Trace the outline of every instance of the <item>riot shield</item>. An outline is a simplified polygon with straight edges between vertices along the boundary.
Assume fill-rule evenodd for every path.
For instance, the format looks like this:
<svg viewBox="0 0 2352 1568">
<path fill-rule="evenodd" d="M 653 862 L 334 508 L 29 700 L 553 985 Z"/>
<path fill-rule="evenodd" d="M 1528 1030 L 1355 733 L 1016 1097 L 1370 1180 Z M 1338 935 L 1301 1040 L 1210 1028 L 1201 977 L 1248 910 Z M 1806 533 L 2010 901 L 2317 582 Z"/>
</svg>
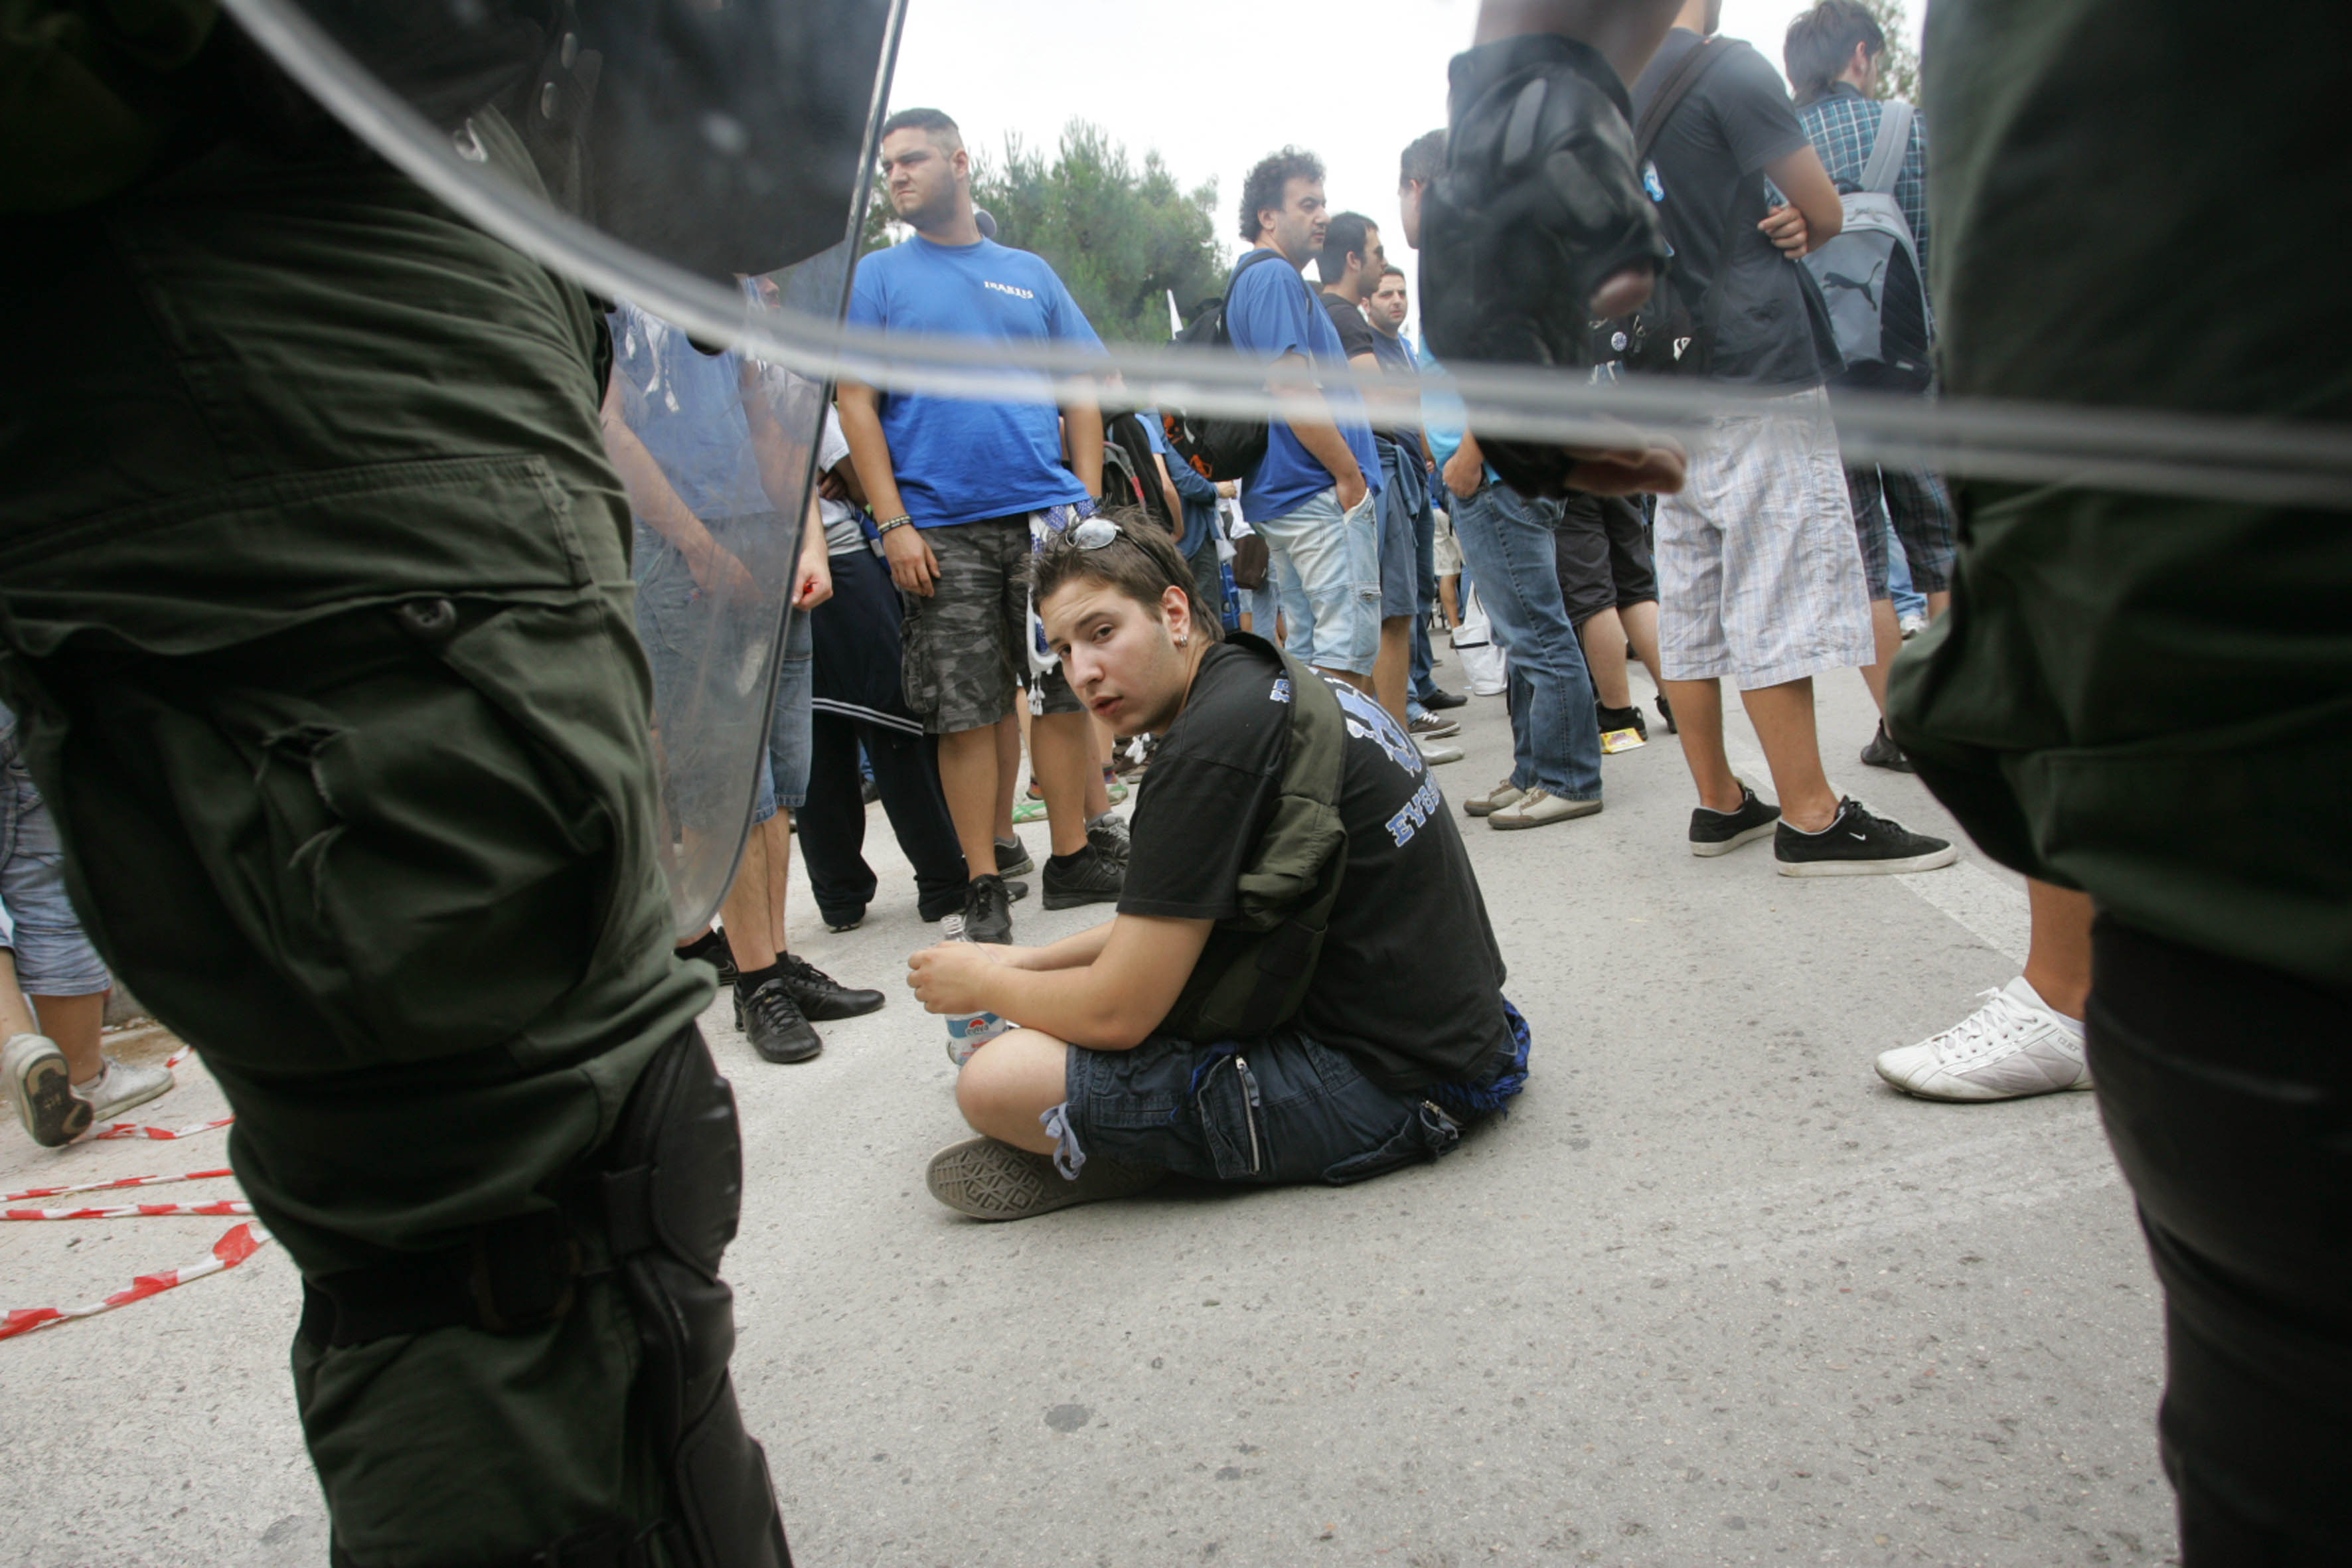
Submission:
<svg viewBox="0 0 2352 1568">
<path fill-rule="evenodd" d="M 608 443 L 635 513 L 638 626 L 651 661 L 671 897 L 682 933 L 704 924 L 727 892 L 755 805 L 772 793 L 767 752 L 803 533 L 825 404 L 824 386 L 728 346 L 765 319 L 834 324 L 844 308 L 904 0 L 231 0 L 228 9 L 288 73 L 377 151 L 492 232 L 577 276 L 610 301 L 614 362 L 604 410 Z M 530 152 L 530 169 L 519 172 L 483 150 L 496 121 Z"/>
</svg>

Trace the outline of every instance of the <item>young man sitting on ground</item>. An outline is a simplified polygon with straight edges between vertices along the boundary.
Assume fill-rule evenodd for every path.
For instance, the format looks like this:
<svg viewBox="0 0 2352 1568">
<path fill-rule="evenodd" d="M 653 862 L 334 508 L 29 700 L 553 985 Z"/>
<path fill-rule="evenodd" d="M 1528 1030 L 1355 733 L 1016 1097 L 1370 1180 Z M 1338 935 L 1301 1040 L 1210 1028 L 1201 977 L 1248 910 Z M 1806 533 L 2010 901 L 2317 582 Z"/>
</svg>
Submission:
<svg viewBox="0 0 2352 1568">
<path fill-rule="evenodd" d="M 1192 604 L 1191 574 L 1160 532 L 1097 518 L 1050 539 L 1032 564 L 1034 593 L 1045 631 L 1077 696 L 1118 734 L 1162 737 L 1133 811 L 1131 861 L 1112 921 L 1045 948 L 947 943 L 913 955 L 909 984 L 932 1013 L 991 1012 L 1026 1025 L 984 1045 L 962 1069 L 958 1105 L 980 1135 L 932 1159 L 928 1186 L 943 1204 L 979 1219 L 1008 1219 L 1139 1190 L 1168 1172 L 1235 1184 L 1358 1181 L 1452 1149 L 1465 1126 L 1505 1105 L 1525 1083 L 1528 1028 L 1500 992 L 1505 969 L 1461 837 L 1414 742 L 1372 697 L 1312 671 L 1253 635 L 1224 638 L 1214 616 Z"/>
</svg>

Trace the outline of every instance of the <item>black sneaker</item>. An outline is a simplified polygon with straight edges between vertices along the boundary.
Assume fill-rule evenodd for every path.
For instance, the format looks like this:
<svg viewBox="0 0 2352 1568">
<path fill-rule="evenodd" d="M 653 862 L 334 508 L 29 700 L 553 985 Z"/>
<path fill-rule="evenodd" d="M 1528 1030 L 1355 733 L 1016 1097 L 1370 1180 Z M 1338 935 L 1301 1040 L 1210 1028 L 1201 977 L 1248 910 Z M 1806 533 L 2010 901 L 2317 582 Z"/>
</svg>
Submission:
<svg viewBox="0 0 2352 1568">
<path fill-rule="evenodd" d="M 866 910 L 861 907 L 852 911 L 821 911 L 822 918 L 827 931 L 834 933 L 844 933 L 856 929 L 861 925 Z"/>
<path fill-rule="evenodd" d="M 1883 719 L 1879 723 L 1873 740 L 1860 752 L 1860 759 L 1864 764 L 1906 773 L 1916 773 L 1904 751 L 1889 737 Z"/>
<path fill-rule="evenodd" d="M 1131 853 L 1131 839 L 1128 823 L 1116 816 L 1107 813 L 1088 822 L 1087 833 L 1088 844 L 1100 854 L 1124 866 Z"/>
<path fill-rule="evenodd" d="M 1948 841 L 1911 832 L 1890 819 L 1876 816 L 1858 802 L 1846 797 L 1831 826 L 1817 834 L 1806 834 L 1781 823 L 1776 836 L 1775 853 L 1780 874 L 1790 876 L 1895 874 L 1927 870 L 1951 865 L 1958 857 L 1958 850 Z"/>
<path fill-rule="evenodd" d="M 994 840 L 997 875 L 1007 878 L 1033 874 L 1035 869 L 1034 861 L 1023 841 L 1016 836 L 1008 839 Z"/>
<path fill-rule="evenodd" d="M 821 1053 L 824 1044 L 782 979 L 763 982 L 748 998 L 738 995 L 736 1005 L 737 1022 L 757 1053 L 769 1063 L 788 1064 L 810 1060 Z"/>
<path fill-rule="evenodd" d="M 814 1021 L 834 1021 L 863 1016 L 879 1010 L 887 1002 L 884 994 L 877 990 L 846 988 L 798 956 L 784 952 L 778 959 L 784 984 L 805 1017 Z"/>
<path fill-rule="evenodd" d="M 1011 944 L 1010 897 L 1004 879 L 997 875 L 985 875 L 972 879 L 967 885 L 961 920 L 962 939 L 970 942 Z"/>
<path fill-rule="evenodd" d="M 1781 816 L 1779 807 L 1759 801 L 1754 791 L 1741 781 L 1743 800 L 1737 811 L 1722 812 L 1702 806 L 1694 809 L 1688 837 L 1691 854 L 1702 857 L 1718 857 L 1771 832 Z"/>
<path fill-rule="evenodd" d="M 1656 705 L 1667 734 L 1678 734 L 1678 728 L 1674 718 L 1668 700 L 1662 692 L 1656 699 Z"/>
<path fill-rule="evenodd" d="M 1421 702 L 1423 708 L 1432 711 L 1445 710 L 1465 706 L 1469 699 L 1465 695 L 1440 688 L 1435 689 L 1430 697 Z"/>
<path fill-rule="evenodd" d="M 1646 745 L 1648 736 L 1646 722 L 1638 706 L 1612 709 L 1596 702 L 1596 718 L 1601 731 L 1603 754 L 1612 754 Z"/>
<path fill-rule="evenodd" d="M 723 938 L 697 945 L 697 950 L 678 949 L 678 956 L 690 962 L 699 962 L 716 969 L 720 986 L 731 986 L 739 976 L 739 971 L 731 953 Z"/>
<path fill-rule="evenodd" d="M 1044 873 L 1043 903 L 1047 910 L 1056 910 L 1091 903 L 1115 901 L 1123 890 L 1125 866 L 1103 853 L 1091 843 L 1065 861 L 1063 857 L 1050 858 Z"/>
</svg>

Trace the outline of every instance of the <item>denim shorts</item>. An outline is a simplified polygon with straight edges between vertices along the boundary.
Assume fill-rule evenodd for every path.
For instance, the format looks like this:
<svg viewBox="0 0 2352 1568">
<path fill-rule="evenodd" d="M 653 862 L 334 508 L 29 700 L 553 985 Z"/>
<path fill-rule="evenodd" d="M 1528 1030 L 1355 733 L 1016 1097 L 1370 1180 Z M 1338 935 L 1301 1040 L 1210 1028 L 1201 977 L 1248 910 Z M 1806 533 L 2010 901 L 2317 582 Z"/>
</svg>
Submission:
<svg viewBox="0 0 2352 1568">
<path fill-rule="evenodd" d="M 1240 1185 L 1317 1182 L 1343 1185 L 1445 1153 L 1459 1141 L 1464 1121 L 1428 1100 L 1396 1094 L 1372 1082 L 1342 1053 L 1294 1031 L 1281 1031 L 1249 1041 L 1205 1044 L 1157 1036 L 1129 1052 L 1070 1047 L 1066 1073 L 1065 1153 L 1074 1139 L 1079 1154 L 1160 1167 L 1196 1178 Z"/>
<path fill-rule="evenodd" d="M 1379 552 L 1381 518 L 1379 492 L 1370 492 L 1352 511 L 1341 512 L 1335 488 L 1318 493 L 1287 513 L 1253 525 L 1276 557 L 1288 560 L 1293 575 L 1284 579 L 1283 607 L 1289 652 L 1318 668 L 1348 674 L 1370 675 L 1379 649 L 1380 595 Z"/>
<path fill-rule="evenodd" d="M 1424 474 L 1417 453 L 1391 441 L 1381 443 L 1384 482 L 1381 497 L 1381 527 L 1378 543 L 1381 618 L 1416 616 L 1421 610 L 1418 520 L 1429 503 Z"/>
<path fill-rule="evenodd" d="M 790 618 L 759 787 L 756 793 L 751 820 L 756 824 L 772 817 L 779 808 L 795 811 L 806 802 L 813 747 L 813 628 L 809 611 L 794 611 Z"/>
<path fill-rule="evenodd" d="M 18 988 L 34 996 L 72 997 L 102 994 L 112 986 L 109 972 L 82 931 L 65 889 L 63 851 L 48 808 L 36 787 L 18 747 L 14 719 L 0 709 L 0 947 L 14 949 Z"/>
</svg>

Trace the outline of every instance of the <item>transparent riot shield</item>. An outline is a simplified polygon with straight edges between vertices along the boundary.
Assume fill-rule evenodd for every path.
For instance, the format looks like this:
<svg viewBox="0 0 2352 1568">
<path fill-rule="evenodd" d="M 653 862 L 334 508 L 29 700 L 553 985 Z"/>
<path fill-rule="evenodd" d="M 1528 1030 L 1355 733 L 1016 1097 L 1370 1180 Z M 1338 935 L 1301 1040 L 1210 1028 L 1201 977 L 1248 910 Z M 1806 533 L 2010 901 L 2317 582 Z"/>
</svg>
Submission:
<svg viewBox="0 0 2352 1568">
<path fill-rule="evenodd" d="M 581 279 L 610 303 L 614 362 L 604 410 L 607 441 L 635 514 L 638 626 L 653 668 L 670 891 L 682 933 L 705 923 L 727 893 L 753 815 L 775 795 L 768 755 L 787 642 L 806 643 L 794 586 L 826 401 L 823 379 L 789 373 L 732 346 L 770 320 L 827 327 L 840 321 L 871 183 L 872 142 L 885 100 L 904 0 L 234 0 L 228 9 L 289 73 L 374 148 L 490 231 Z M 520 141 L 528 161 L 489 154 Z"/>
</svg>

